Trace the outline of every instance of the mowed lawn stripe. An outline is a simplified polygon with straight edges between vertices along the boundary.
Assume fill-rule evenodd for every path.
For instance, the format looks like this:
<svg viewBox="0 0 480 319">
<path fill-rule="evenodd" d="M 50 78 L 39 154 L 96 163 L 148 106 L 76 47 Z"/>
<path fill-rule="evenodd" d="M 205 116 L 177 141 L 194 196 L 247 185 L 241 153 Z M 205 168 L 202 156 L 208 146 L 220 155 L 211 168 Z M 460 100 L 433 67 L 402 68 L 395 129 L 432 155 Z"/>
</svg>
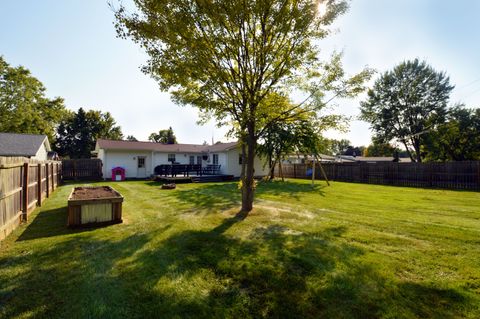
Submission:
<svg viewBox="0 0 480 319">
<path fill-rule="evenodd" d="M 286 318 L 452 318 L 456 317 L 477 318 L 480 311 L 480 271 L 479 267 L 480 193 L 342 183 L 335 182 L 329 187 L 319 180 L 313 190 L 308 180 L 288 180 L 258 184 L 254 210 L 246 217 L 238 215 L 240 196 L 237 183 L 179 184 L 176 190 L 161 190 L 158 183 L 147 181 L 103 182 L 94 184 L 112 186 L 124 196 L 124 223 L 95 229 L 66 229 L 66 198 L 74 184 L 64 185 L 33 213 L 29 223 L 21 226 L 0 245 L 0 318 L 54 317 L 89 318 L 95 317 L 110 318 L 126 317 L 237 318 L 281 317 Z"/>
</svg>

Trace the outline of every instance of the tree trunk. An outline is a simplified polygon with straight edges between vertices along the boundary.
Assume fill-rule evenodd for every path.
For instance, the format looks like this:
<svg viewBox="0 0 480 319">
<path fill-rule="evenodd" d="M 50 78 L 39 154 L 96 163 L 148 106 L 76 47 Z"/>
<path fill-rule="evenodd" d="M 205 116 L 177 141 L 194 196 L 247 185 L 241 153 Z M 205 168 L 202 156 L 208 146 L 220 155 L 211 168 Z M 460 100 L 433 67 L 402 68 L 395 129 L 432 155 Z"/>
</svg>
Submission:
<svg viewBox="0 0 480 319">
<path fill-rule="evenodd" d="M 273 158 L 270 162 L 270 175 L 269 180 L 273 180 L 275 176 L 275 172 L 276 160 L 273 160 Z"/>
<path fill-rule="evenodd" d="M 242 211 L 247 212 L 251 211 L 253 207 L 254 193 L 255 189 L 254 188 L 254 164 L 256 149 L 256 141 L 254 127 L 253 123 L 248 126 L 247 144 L 246 147 L 247 148 L 245 173 L 242 179 Z"/>
<path fill-rule="evenodd" d="M 279 172 L 281 176 L 282 182 L 284 182 L 284 177 L 282 163 L 281 158 L 278 159 L 279 165 Z"/>
<path fill-rule="evenodd" d="M 245 142 L 243 139 L 241 142 L 241 155 L 242 161 L 241 170 L 240 179 L 242 182 L 243 183 L 245 175 L 246 161 L 246 149 Z"/>
<path fill-rule="evenodd" d="M 414 141 L 414 146 L 416 154 L 416 159 L 418 163 L 422 162 L 422 160 L 420 150 L 420 142 L 418 138 L 415 138 Z"/>
<path fill-rule="evenodd" d="M 406 151 L 410 158 L 412 162 L 415 162 L 415 159 L 412 154 L 405 140 L 402 140 L 403 145 L 404 144 Z"/>
</svg>

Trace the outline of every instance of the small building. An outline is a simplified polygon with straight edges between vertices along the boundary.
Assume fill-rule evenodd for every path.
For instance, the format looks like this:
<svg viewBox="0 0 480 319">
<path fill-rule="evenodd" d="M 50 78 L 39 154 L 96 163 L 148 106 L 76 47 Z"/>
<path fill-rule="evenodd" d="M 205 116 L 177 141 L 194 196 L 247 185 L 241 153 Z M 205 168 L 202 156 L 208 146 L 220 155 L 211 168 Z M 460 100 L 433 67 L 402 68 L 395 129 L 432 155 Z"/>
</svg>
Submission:
<svg viewBox="0 0 480 319">
<path fill-rule="evenodd" d="M 128 141 L 98 139 L 96 145 L 94 153 L 103 162 L 103 176 L 111 176 L 112 169 L 116 167 L 121 167 L 125 169 L 125 178 L 144 178 L 153 175 L 156 166 L 170 164 L 174 163 L 179 164 L 199 164 L 203 167 L 210 165 L 219 165 L 219 174 L 239 177 L 241 173 L 241 151 L 238 142 L 226 143 L 217 143 L 213 145 L 183 144 L 164 144 L 152 142 Z M 264 176 L 268 174 L 268 167 L 264 167 L 264 162 L 256 156 L 255 161 L 255 176 Z"/>
<path fill-rule="evenodd" d="M 6 133 L 0 133 L 0 156 L 17 157 L 25 157 L 40 160 L 45 160 L 49 159 L 49 153 L 52 154 L 50 144 L 46 135 L 32 134 Z"/>
</svg>

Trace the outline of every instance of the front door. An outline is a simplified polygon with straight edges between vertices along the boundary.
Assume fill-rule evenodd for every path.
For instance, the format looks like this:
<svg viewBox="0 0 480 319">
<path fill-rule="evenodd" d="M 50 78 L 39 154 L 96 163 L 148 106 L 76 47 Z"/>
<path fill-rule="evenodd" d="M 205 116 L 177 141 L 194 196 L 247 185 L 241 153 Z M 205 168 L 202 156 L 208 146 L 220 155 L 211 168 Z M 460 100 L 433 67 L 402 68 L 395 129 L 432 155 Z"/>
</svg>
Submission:
<svg viewBox="0 0 480 319">
<path fill-rule="evenodd" d="M 137 176 L 138 178 L 142 178 L 146 177 L 146 172 L 145 157 L 139 157 L 141 156 L 137 157 Z"/>
</svg>

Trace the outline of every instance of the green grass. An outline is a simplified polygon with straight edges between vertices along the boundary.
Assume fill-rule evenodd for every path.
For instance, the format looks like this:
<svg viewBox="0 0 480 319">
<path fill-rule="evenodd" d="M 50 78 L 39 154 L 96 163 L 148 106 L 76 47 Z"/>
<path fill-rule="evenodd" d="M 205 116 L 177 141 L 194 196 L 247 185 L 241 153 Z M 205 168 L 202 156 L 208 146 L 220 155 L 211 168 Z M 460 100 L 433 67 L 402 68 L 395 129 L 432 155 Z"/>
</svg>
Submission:
<svg viewBox="0 0 480 319">
<path fill-rule="evenodd" d="M 257 318 L 261 317 L 294 318 L 437 318 L 480 317 L 480 193 L 340 183 L 328 187 L 319 182 L 313 191 L 308 181 L 290 180 L 286 182 L 261 183 L 258 187 L 254 211 L 246 217 L 238 214 L 239 196 L 236 183 L 200 184 L 182 184 L 175 190 L 160 190 L 158 183 L 139 181 L 108 183 L 124 195 L 124 223 L 96 229 L 70 230 L 66 228 L 66 199 L 73 185 L 64 185 L 33 214 L 30 222 L 22 226 L 0 244 L 0 318 L 54 317 L 65 318 L 133 318 L 137 317 L 188 318 Z"/>
</svg>

